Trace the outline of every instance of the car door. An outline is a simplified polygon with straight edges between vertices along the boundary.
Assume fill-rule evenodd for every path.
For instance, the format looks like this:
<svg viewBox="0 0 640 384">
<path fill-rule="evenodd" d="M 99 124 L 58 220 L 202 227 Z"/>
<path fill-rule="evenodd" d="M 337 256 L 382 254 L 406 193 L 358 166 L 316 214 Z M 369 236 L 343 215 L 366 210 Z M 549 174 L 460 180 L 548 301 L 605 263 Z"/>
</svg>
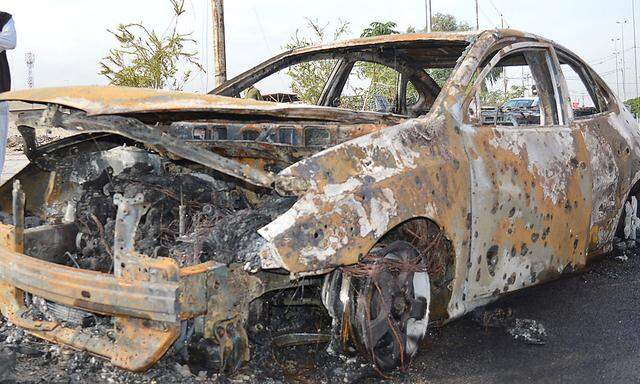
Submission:
<svg viewBox="0 0 640 384">
<path fill-rule="evenodd" d="M 533 285 L 552 278 L 566 270 L 584 264 L 589 230 L 591 187 L 588 157 L 581 131 L 569 124 L 566 103 L 562 96 L 557 57 L 552 47 L 545 43 L 514 43 L 502 49 L 480 69 L 464 108 L 469 110 L 468 123 L 461 130 L 471 166 L 472 205 L 470 254 L 463 298 L 471 306 L 486 303 L 502 293 Z M 483 114 L 495 110 L 481 104 L 491 102 L 491 96 L 503 88 L 520 96 L 538 96 L 540 101 L 540 115 L 538 120 L 516 116 L 500 119 L 486 119 Z M 528 80 L 533 84 L 524 86 L 525 90 L 514 85 L 509 89 L 508 82 L 521 73 Z M 503 68 L 503 74 L 497 78 L 496 68 Z"/>
<path fill-rule="evenodd" d="M 611 250 L 612 241 L 617 227 L 619 216 L 625 202 L 624 197 L 630 186 L 632 179 L 631 171 L 630 140 L 617 128 L 623 124 L 619 114 L 609 107 L 613 99 L 608 90 L 596 81 L 596 77 L 582 61 L 569 53 L 560 51 L 558 56 L 561 64 L 561 71 L 566 84 L 565 91 L 572 106 L 570 112 L 571 125 L 582 133 L 587 149 L 592 177 L 592 204 L 589 256 L 593 257 Z"/>
</svg>

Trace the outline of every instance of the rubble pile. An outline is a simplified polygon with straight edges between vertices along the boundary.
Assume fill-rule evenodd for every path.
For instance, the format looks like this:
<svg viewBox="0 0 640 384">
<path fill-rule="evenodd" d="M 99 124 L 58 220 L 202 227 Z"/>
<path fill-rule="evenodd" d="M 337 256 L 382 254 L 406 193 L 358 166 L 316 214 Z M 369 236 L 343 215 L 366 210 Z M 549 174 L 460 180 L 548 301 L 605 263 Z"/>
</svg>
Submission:
<svg viewBox="0 0 640 384">
<path fill-rule="evenodd" d="M 473 311 L 471 315 L 471 320 L 479 325 L 486 330 L 490 328 L 499 329 L 505 329 L 506 333 L 510 335 L 515 340 L 520 341 L 530 345 L 545 345 L 548 337 L 546 329 L 542 323 L 536 320 L 528 319 L 516 318 L 511 308 L 502 308 L 498 307 L 490 310 L 486 308 L 479 308 Z"/>
<path fill-rule="evenodd" d="M 323 333 L 329 332 L 330 319 L 319 305 L 307 305 L 310 292 L 290 290 L 267 295 L 266 300 L 253 310 L 254 321 L 248 332 L 253 343 L 252 358 L 247 366 L 230 376 L 219 373 L 219 349 L 211 340 L 195 338 L 182 348 L 175 346 L 171 348 L 167 355 L 148 371 L 143 373 L 130 372 L 115 367 L 108 361 L 81 351 L 77 351 L 30 336 L 27 332 L 0 318 L 0 382 L 41 383 L 75 383 L 98 382 L 121 383 L 262 383 L 271 384 L 291 382 L 318 382 L 325 383 L 360 382 L 379 377 L 372 364 L 366 362 L 359 356 L 329 355 L 325 350 L 325 343 L 309 343 L 285 348 L 274 345 L 273 340 L 278 336 L 302 331 L 306 332 Z M 34 301 L 29 315 L 34 318 L 49 319 L 53 313 L 51 303 L 38 302 Z M 86 328 L 86 332 L 114 332 L 110 318 L 96 316 L 94 325 Z"/>
<path fill-rule="evenodd" d="M 145 373 L 136 373 L 125 371 L 115 367 L 105 360 L 81 351 L 76 351 L 46 342 L 29 335 L 23 330 L 14 326 L 10 323 L 0 321 L 0 383 L 84 383 L 88 382 L 123 383 L 161 383 L 165 382 L 182 383 L 191 383 L 214 382 L 223 379 L 214 372 L 194 371 L 187 366 L 176 363 L 176 357 L 172 354 L 168 355 L 155 366 Z M 251 382 L 251 376 L 246 376 L 247 380 L 236 380 L 236 382 Z"/>
</svg>

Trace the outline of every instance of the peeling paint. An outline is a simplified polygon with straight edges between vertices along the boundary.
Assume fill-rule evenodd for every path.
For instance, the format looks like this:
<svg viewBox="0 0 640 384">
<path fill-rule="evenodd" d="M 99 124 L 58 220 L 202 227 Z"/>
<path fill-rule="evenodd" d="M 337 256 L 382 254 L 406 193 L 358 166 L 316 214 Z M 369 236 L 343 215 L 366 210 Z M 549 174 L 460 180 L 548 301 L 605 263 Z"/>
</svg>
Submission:
<svg viewBox="0 0 640 384">
<path fill-rule="evenodd" d="M 281 55 L 218 89 L 229 94 L 288 60 L 337 54 L 331 50 L 352 49 L 403 48 L 407 44 L 438 44 L 440 55 L 456 53 L 456 57 L 446 56 L 446 62 L 456 66 L 449 81 L 429 104 L 428 112 L 419 118 L 322 107 L 254 102 L 217 96 L 112 88 L 82 88 L 24 91 L 0 95 L 0 100 L 22 100 L 60 105 L 82 110 L 56 117 L 73 129 L 117 135 L 146 144 L 158 152 L 152 156 L 139 151 L 145 162 L 158 167 L 153 156 L 167 156 L 193 162 L 241 180 L 254 187 L 298 198 L 290 209 L 259 230 L 259 263 L 242 270 L 223 265 L 197 266 L 190 270 L 178 270 L 174 264 L 129 252 L 117 256 L 134 265 L 131 286 L 121 287 L 113 279 L 98 274 L 98 283 L 111 289 L 101 301 L 72 302 L 52 288 L 44 293 L 77 307 L 104 305 L 129 332 L 144 328 L 142 318 L 172 323 L 149 352 L 155 362 L 177 336 L 177 322 L 205 314 L 210 335 L 221 320 L 248 317 L 248 302 L 260 296 L 269 284 L 290 288 L 302 283 L 295 278 L 325 275 L 333 270 L 356 265 L 388 236 L 406 236 L 407 223 L 424 222 L 431 236 L 447 240 L 439 256 L 423 245 L 424 257 L 438 256 L 442 284 L 433 313 L 439 313 L 443 321 L 454 319 L 507 293 L 547 281 L 584 266 L 590 258 L 610 246 L 629 193 L 640 178 L 640 130 L 600 78 L 565 48 L 538 36 L 510 30 L 479 33 L 381 37 L 306 49 Z M 577 61 L 598 88 L 600 112 L 576 119 L 568 101 L 566 84 L 561 71 L 552 71 L 554 90 L 542 89 L 538 92 L 556 92 L 557 125 L 543 119 L 543 126 L 490 127 L 474 124 L 467 114 L 481 65 L 492 62 L 492 55 L 530 48 L 544 51 L 549 64 L 559 65 L 558 56 Z M 207 149 L 169 137 L 160 126 L 185 117 L 211 125 L 229 124 L 229 114 L 237 121 L 256 119 L 274 123 L 292 122 L 303 133 L 306 121 L 330 124 L 328 149 L 304 152 L 299 162 L 284 154 L 272 156 L 287 164 L 276 171 L 267 170 L 265 159 L 252 157 L 245 154 L 284 151 L 282 147 L 262 145 L 225 148 L 242 160 L 230 159 L 217 153 L 221 148 Z M 4 314 L 19 306 L 17 284 L 32 290 L 45 287 L 46 263 L 0 248 L 0 262 L 16 274 L 0 274 L 6 288 L 0 302 Z M 161 292 L 168 313 L 156 314 L 143 302 L 133 315 L 113 302 L 135 290 Z M 134 151 L 111 153 L 103 159 L 116 172 L 139 159 Z M 0 231 L 15 245 L 20 232 L 18 224 L 13 228 L 0 226 Z M 128 224 L 126 204 L 137 207 L 138 201 L 121 200 L 120 220 Z M 151 267 L 164 271 L 164 278 L 152 283 L 146 275 Z M 68 275 L 81 283 L 93 274 L 71 270 Z M 21 270 L 36 270 L 29 284 L 24 283 Z M 249 129 L 265 122 L 248 121 L 238 129 Z M 209 288 L 217 284 L 224 287 L 224 294 L 212 293 Z M 433 63 L 438 57 L 424 54 L 422 63 Z M 120 228 L 118 242 L 132 232 Z M 30 122 L 36 128 L 46 124 L 44 119 Z M 339 299 L 346 303 L 348 291 L 341 290 Z M 60 268 L 51 270 L 57 277 L 66 272 Z M 89 169 L 104 169 L 104 165 L 95 163 Z M 183 290 L 193 298 L 176 297 Z M 58 338 L 39 330 L 40 337 Z M 73 335 L 65 335 L 64 342 L 70 344 Z M 0 201 L 13 201 L 10 196 L 0 196 Z M 129 267 L 116 266 L 118 274 Z M 178 313 L 183 304 L 191 310 Z M 83 181 L 81 172 L 71 177 Z M 158 336 L 150 328 L 145 335 Z M 281 269 L 291 273 L 283 279 Z M 207 300 L 193 299 L 206 294 Z M 86 116 L 99 114 L 123 116 Z"/>
</svg>

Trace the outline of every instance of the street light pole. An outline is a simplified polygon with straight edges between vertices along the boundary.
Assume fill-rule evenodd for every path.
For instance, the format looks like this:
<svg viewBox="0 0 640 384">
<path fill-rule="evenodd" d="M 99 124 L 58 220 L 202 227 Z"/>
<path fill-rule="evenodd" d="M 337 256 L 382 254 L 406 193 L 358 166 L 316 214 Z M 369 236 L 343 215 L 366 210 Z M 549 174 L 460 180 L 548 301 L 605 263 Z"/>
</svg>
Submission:
<svg viewBox="0 0 640 384">
<path fill-rule="evenodd" d="M 620 24 L 621 28 L 622 46 L 621 50 L 622 56 L 622 82 L 623 96 L 623 100 L 626 100 L 626 80 L 625 71 L 626 67 L 625 52 L 624 31 L 624 27 L 627 22 L 627 20 L 622 20 L 624 21 L 619 21 L 616 23 Z"/>
<path fill-rule="evenodd" d="M 428 33 L 432 33 L 432 5 L 431 0 L 425 0 L 426 12 L 426 29 Z"/>
<path fill-rule="evenodd" d="M 638 81 L 638 75 L 637 46 L 637 42 L 636 37 L 637 39 L 636 26 L 636 17 L 635 4 L 635 0 L 632 0 L 633 25 L 634 37 L 634 54 L 635 76 L 635 81 L 634 81 L 636 89 L 636 98 L 640 97 L 640 93 Z"/>
<path fill-rule="evenodd" d="M 476 12 L 476 30 L 480 31 L 479 18 L 479 0 L 475 0 Z"/>
<path fill-rule="evenodd" d="M 616 41 L 620 39 L 611 39 L 614 45 L 614 51 L 613 53 L 615 57 L 615 69 L 616 77 L 617 93 L 619 97 L 620 95 L 620 80 L 619 76 L 618 59 L 617 45 Z"/>
<path fill-rule="evenodd" d="M 217 87 L 227 81 L 226 59 L 225 30 L 224 19 L 224 9 L 223 0 L 211 0 L 212 4 L 213 33 L 214 53 L 214 69 L 215 87 Z"/>
</svg>

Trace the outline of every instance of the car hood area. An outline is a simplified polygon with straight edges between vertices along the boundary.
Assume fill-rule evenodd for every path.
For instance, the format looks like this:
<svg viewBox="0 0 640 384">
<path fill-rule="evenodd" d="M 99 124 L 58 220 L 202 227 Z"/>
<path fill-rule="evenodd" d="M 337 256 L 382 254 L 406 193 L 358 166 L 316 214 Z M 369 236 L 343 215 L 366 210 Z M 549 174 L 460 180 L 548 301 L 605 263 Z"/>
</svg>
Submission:
<svg viewBox="0 0 640 384">
<path fill-rule="evenodd" d="M 387 114 L 364 112 L 356 112 L 345 109 L 324 107 L 302 104 L 289 104 L 243 99 L 214 95 L 207 95 L 185 92 L 126 87 L 104 86 L 78 86 L 70 87 L 31 89 L 4 93 L 0 94 L 0 101 L 19 101 L 43 104 L 54 104 L 83 111 L 89 116 L 119 115 L 138 116 L 145 114 L 174 113 L 200 113 L 200 116 L 214 117 L 224 115 L 233 115 L 237 117 L 267 117 L 283 119 L 310 119 L 340 122 L 362 122 L 399 121 L 401 117 Z M 164 120 L 181 119 L 182 115 L 164 116 Z"/>
<path fill-rule="evenodd" d="M 238 161 L 230 156 L 206 149 L 168 133 L 175 124 L 187 123 L 193 125 L 206 122 L 231 128 L 235 124 L 239 131 L 243 131 L 250 126 L 265 130 L 274 130 L 273 124 L 330 124 L 333 131 L 326 130 L 326 136 L 331 139 L 319 146 L 312 143 L 313 150 L 304 150 L 305 142 L 267 145 L 242 135 L 224 140 L 226 146 L 236 143 L 236 147 L 229 151 L 235 153 L 251 151 L 280 158 L 295 150 L 301 156 L 289 161 L 289 165 L 320 150 L 350 139 L 404 121 L 402 116 L 299 104 L 286 104 L 183 92 L 108 86 L 82 86 L 75 87 L 32 89 L 0 94 L 0 101 L 17 101 L 48 105 L 42 114 L 30 113 L 21 118 L 21 124 L 30 127 L 47 129 L 53 126 L 75 131 L 98 133 L 113 133 L 141 143 L 157 147 L 180 158 L 186 159 L 260 187 L 275 188 L 287 195 L 296 194 L 300 188 L 299 183 L 289 177 L 279 177 L 276 172 Z M 347 132 L 339 131 L 343 125 L 348 125 Z M 254 131 L 256 137 L 260 137 L 260 131 Z"/>
</svg>

